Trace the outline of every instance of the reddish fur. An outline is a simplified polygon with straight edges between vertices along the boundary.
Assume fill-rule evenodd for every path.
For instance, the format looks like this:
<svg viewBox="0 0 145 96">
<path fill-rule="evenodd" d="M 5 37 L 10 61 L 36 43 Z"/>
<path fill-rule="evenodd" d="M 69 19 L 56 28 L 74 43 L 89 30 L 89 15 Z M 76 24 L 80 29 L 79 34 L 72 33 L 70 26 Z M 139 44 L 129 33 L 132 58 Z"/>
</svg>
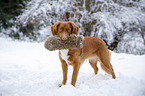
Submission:
<svg viewBox="0 0 145 96">
<path fill-rule="evenodd" d="M 69 56 L 68 61 L 70 61 L 70 62 L 73 67 L 73 71 L 71 84 L 74 86 L 75 86 L 79 70 L 81 65 L 84 61 L 85 59 L 89 59 L 89 63 L 93 68 L 96 75 L 98 72 L 97 61 L 99 60 L 101 62 L 101 66 L 103 70 L 109 74 L 111 74 L 114 79 L 116 78 L 113 68 L 110 62 L 110 54 L 106 46 L 106 45 L 103 40 L 96 37 L 85 37 L 84 40 L 83 46 L 82 50 L 84 54 L 82 57 L 77 55 L 81 54 L 80 53 L 80 49 L 69 49 L 68 56 Z M 68 21 L 70 22 L 58 22 L 54 25 L 51 26 L 51 29 L 52 35 L 58 35 L 62 38 L 63 37 L 62 34 L 66 34 L 64 35 L 68 38 L 70 34 L 78 34 L 78 31 L 79 27 L 72 22 Z M 61 58 L 61 51 L 59 51 L 59 57 L 62 65 L 63 75 L 63 79 L 62 84 L 66 84 L 67 78 L 67 74 L 68 66 L 66 62 L 66 61 Z M 69 32 L 66 30 L 68 29 L 72 30 Z M 60 28 L 64 29 L 60 32 Z"/>
</svg>

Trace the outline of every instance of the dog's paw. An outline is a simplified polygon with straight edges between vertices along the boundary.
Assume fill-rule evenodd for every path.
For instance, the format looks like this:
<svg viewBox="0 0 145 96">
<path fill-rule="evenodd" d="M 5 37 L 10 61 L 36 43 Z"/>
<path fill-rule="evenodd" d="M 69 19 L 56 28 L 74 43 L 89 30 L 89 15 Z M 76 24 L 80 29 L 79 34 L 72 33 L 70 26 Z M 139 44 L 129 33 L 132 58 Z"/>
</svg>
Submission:
<svg viewBox="0 0 145 96">
<path fill-rule="evenodd" d="M 61 87 L 65 84 L 58 84 L 58 87 Z"/>
</svg>

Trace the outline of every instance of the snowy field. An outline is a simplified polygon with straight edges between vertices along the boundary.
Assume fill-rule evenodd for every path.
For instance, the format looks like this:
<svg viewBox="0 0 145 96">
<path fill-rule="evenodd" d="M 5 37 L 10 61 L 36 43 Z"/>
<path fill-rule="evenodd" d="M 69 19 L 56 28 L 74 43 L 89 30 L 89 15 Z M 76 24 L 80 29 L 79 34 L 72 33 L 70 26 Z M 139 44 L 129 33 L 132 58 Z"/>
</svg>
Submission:
<svg viewBox="0 0 145 96">
<path fill-rule="evenodd" d="M 76 88 L 70 85 L 71 79 L 72 68 L 73 67 L 69 66 L 68 76 L 68 80 L 66 85 L 59 88 L 57 85 L 61 83 L 62 77 L 61 65 L 58 58 L 58 51 L 55 51 L 51 52 L 45 49 L 44 48 L 44 44 L 42 43 L 35 43 L 16 41 L 12 41 L 8 39 L 0 38 L 0 96 L 145 96 L 145 55 L 140 56 L 138 55 L 120 54 L 112 52 L 112 57 L 111 62 L 114 68 L 117 77 L 114 81 L 110 75 L 106 74 L 100 67 L 98 75 L 94 75 L 93 69 L 92 69 L 87 60 L 84 64 L 83 64 L 79 72 L 78 79 L 76 84 Z"/>
</svg>

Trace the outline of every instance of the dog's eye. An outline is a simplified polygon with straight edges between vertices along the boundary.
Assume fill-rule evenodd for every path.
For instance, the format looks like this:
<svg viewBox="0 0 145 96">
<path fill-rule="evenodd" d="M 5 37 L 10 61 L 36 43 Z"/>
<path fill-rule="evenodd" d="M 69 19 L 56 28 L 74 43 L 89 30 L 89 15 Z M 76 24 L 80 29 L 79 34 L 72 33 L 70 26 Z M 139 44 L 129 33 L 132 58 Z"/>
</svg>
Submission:
<svg viewBox="0 0 145 96">
<path fill-rule="evenodd" d="M 68 29 L 68 33 L 70 30 L 71 29 Z"/>
<path fill-rule="evenodd" d="M 62 31 L 62 28 L 58 29 L 61 31 Z"/>
</svg>

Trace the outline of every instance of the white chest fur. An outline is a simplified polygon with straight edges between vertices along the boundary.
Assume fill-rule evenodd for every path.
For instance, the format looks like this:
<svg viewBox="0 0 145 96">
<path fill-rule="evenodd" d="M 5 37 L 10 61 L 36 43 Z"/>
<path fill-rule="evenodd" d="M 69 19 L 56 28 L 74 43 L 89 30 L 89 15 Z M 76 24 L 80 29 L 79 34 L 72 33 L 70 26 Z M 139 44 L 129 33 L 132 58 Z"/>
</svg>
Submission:
<svg viewBox="0 0 145 96">
<path fill-rule="evenodd" d="M 70 57 L 68 55 L 69 49 L 65 49 L 67 50 L 59 50 L 61 51 L 61 55 L 60 55 L 62 59 L 66 61 L 67 64 L 69 64 L 68 58 Z"/>
</svg>

